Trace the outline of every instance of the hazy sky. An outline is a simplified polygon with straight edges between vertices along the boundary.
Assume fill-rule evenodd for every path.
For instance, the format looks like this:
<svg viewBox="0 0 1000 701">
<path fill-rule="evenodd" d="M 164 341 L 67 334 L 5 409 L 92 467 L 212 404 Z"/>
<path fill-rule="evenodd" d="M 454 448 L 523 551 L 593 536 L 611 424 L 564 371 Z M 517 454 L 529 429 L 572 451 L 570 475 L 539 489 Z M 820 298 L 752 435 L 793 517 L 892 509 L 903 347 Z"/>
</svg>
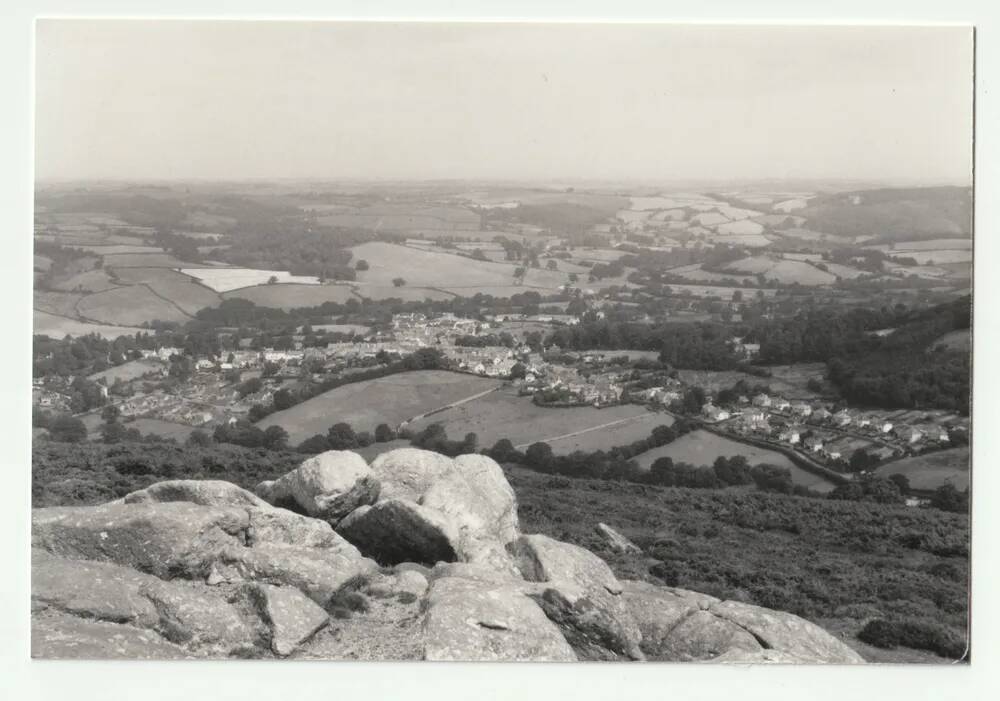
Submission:
<svg viewBox="0 0 1000 701">
<path fill-rule="evenodd" d="M 683 25 L 396 24 L 49 20 L 39 22 L 37 33 L 36 169 L 38 178 L 387 178 L 634 179 L 655 180 L 808 177 L 871 179 L 968 180 L 971 165 L 972 37 L 969 28 L 843 28 Z"/>
</svg>

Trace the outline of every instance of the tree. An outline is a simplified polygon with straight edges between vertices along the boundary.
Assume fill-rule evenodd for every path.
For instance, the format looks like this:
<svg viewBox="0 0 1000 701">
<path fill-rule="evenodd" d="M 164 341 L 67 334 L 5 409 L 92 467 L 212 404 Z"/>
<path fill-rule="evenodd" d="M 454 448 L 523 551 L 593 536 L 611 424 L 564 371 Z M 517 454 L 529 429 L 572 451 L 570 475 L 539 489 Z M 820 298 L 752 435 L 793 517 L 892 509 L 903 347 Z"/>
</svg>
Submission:
<svg viewBox="0 0 1000 701">
<path fill-rule="evenodd" d="M 946 483 L 935 490 L 931 498 L 931 506 L 946 511 L 958 513 L 967 513 L 969 509 L 969 493 L 968 488 L 961 493 L 952 483 Z"/>
<path fill-rule="evenodd" d="M 525 461 L 527 465 L 541 471 L 548 471 L 552 464 L 553 460 L 553 453 L 551 448 L 546 442 L 535 442 L 529 446 L 525 454 Z"/>
<path fill-rule="evenodd" d="M 393 285 L 396 287 L 401 287 L 406 285 L 406 280 L 401 277 L 397 277 L 392 280 Z"/>
<path fill-rule="evenodd" d="M 492 459 L 499 463 L 520 462 L 523 457 L 514 447 L 512 443 L 509 439 L 504 438 L 497 440 L 494 446 L 486 452 Z"/>
<path fill-rule="evenodd" d="M 297 446 L 296 451 L 301 453 L 312 454 L 318 454 L 330 450 L 330 445 L 327 436 L 316 434 L 311 437 L 303 441 Z"/>
<path fill-rule="evenodd" d="M 382 423 L 375 427 L 374 436 L 374 440 L 377 442 L 388 442 L 393 440 L 397 437 L 395 432 L 387 423 Z"/>
<path fill-rule="evenodd" d="M 254 377 L 243 382 L 237 386 L 237 392 L 240 398 L 244 398 L 248 395 L 258 393 L 263 387 L 263 383 L 260 378 Z"/>
<path fill-rule="evenodd" d="M 556 260 L 549 258 L 546 264 L 546 268 L 551 271 L 558 270 L 558 265 Z"/>
<path fill-rule="evenodd" d="M 893 473 L 887 478 L 892 482 L 893 482 L 902 494 L 908 493 L 910 489 L 910 482 L 907 476 L 901 473 Z"/>
<path fill-rule="evenodd" d="M 197 429 L 190 433 L 185 444 L 198 447 L 206 447 L 211 445 L 213 441 L 210 435 L 204 431 Z"/>
<path fill-rule="evenodd" d="M 464 438 L 461 445 L 460 454 L 472 454 L 476 453 L 478 440 L 477 434 L 473 432 L 468 432 Z"/>
<path fill-rule="evenodd" d="M 272 285 L 277 284 L 278 280 L 277 276 L 270 276 L 267 282 L 268 285 Z"/>
<path fill-rule="evenodd" d="M 673 486 L 675 482 L 674 465 L 673 460 L 669 457 L 661 457 L 654 461 L 650 468 L 650 473 L 653 480 L 656 484 L 667 486 Z"/>
<path fill-rule="evenodd" d="M 355 265 L 355 269 L 359 271 L 366 271 L 370 269 L 369 263 L 363 259 L 359 259 Z"/>
<path fill-rule="evenodd" d="M 579 277 L 577 273 L 574 272 L 569 274 L 568 279 L 569 282 L 574 284 L 578 282 Z"/>
<path fill-rule="evenodd" d="M 76 443 L 83 442 L 87 437 L 87 429 L 81 420 L 69 415 L 59 415 L 50 422 L 49 429 L 50 437 L 56 441 L 72 443 Z"/>
<path fill-rule="evenodd" d="M 330 427 L 327 437 L 329 444 L 331 450 L 347 450 L 359 447 L 356 434 L 350 424 L 344 422 L 340 422 Z"/>
<path fill-rule="evenodd" d="M 106 423 L 115 423 L 118 419 L 120 415 L 120 409 L 115 405 L 109 404 L 102 409 L 101 414 L 102 420 Z"/>
<path fill-rule="evenodd" d="M 524 379 L 526 375 L 527 370 L 524 364 L 520 362 L 516 362 L 511 369 L 510 374 L 511 379 Z"/>
<path fill-rule="evenodd" d="M 288 436 L 287 432 L 281 427 L 277 425 L 272 425 L 265 429 L 263 433 L 263 446 L 269 449 L 276 450 L 282 450 L 287 448 Z"/>
<path fill-rule="evenodd" d="M 292 391 L 286 388 L 283 388 L 276 391 L 273 396 L 273 407 L 275 411 L 279 411 L 290 408 L 296 404 L 297 402 L 296 398 Z"/>
<path fill-rule="evenodd" d="M 128 432 L 126 428 L 121 424 L 116 422 L 108 422 L 101 425 L 100 429 L 101 441 L 109 444 L 121 442 L 126 439 Z"/>
</svg>

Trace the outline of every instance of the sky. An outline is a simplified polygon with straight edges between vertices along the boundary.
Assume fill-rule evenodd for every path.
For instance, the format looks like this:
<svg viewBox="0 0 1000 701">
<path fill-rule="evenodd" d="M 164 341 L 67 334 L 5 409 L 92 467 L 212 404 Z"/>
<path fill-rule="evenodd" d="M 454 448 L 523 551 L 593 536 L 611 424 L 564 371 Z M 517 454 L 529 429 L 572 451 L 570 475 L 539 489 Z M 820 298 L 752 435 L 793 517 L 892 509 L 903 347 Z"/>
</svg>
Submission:
<svg viewBox="0 0 1000 701">
<path fill-rule="evenodd" d="M 970 28 L 670 25 L 365 23 L 129 20 L 39 20 L 36 32 L 35 166 L 37 179 L 398 179 L 613 180 L 658 181 L 810 178 L 963 183 L 971 182 L 973 41 Z"/>
</svg>

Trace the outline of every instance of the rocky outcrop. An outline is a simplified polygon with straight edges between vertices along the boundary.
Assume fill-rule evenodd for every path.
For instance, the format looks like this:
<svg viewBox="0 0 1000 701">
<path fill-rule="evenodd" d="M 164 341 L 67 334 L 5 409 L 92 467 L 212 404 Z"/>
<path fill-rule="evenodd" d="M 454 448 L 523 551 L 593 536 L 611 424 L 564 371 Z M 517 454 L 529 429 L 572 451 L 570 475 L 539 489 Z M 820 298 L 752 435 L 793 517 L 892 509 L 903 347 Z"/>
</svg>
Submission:
<svg viewBox="0 0 1000 701">
<path fill-rule="evenodd" d="M 511 547 L 521 574 L 528 581 L 544 583 L 533 595 L 550 619 L 558 623 L 579 655 L 587 659 L 643 659 L 640 644 L 642 636 L 637 623 L 622 596 L 623 587 L 603 560 L 584 549 L 540 534 L 520 537 Z"/>
<path fill-rule="evenodd" d="M 439 661 L 572 661 L 577 657 L 565 638 L 537 604 L 514 587 L 501 585 L 486 586 L 480 581 L 458 577 L 444 577 L 435 580 L 428 595 L 424 629 L 425 659 Z"/>
<path fill-rule="evenodd" d="M 227 482 L 179 480 L 157 483 L 110 504 L 88 507 L 36 509 L 33 514 L 32 655 L 51 658 L 154 659 L 221 657 L 550 661 L 643 659 L 711 662 L 858 662 L 862 659 L 843 643 L 811 623 L 790 614 L 644 582 L 618 580 L 603 560 L 586 549 L 542 535 L 521 535 L 514 494 L 498 465 L 486 456 L 444 457 L 427 451 L 406 449 L 383 454 L 369 467 L 355 454 L 330 451 L 257 490 L 263 498 Z M 597 530 L 618 552 L 632 552 L 632 544 L 604 523 Z"/>
<path fill-rule="evenodd" d="M 348 451 L 328 451 L 308 459 L 298 467 L 274 481 L 260 482 L 255 490 L 259 496 L 271 504 L 302 511 L 305 515 L 325 520 L 334 525 L 358 507 L 374 503 L 380 493 L 380 483 L 366 463 L 358 454 Z"/>
<path fill-rule="evenodd" d="M 640 548 L 613 528 L 604 523 L 598 523 L 595 529 L 596 531 L 613 551 L 625 554 L 637 554 L 643 552 Z"/>
</svg>

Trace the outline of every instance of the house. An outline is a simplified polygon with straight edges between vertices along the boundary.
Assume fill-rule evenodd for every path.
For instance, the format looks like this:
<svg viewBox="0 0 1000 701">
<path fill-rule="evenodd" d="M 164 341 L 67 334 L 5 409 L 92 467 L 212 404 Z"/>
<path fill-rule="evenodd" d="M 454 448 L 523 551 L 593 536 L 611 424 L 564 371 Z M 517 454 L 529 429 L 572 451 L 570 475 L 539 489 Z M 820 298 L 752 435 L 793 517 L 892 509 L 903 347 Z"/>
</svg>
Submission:
<svg viewBox="0 0 1000 701">
<path fill-rule="evenodd" d="M 865 415 L 861 415 L 855 420 L 855 424 L 860 428 L 866 428 L 872 426 L 872 420 L 870 416 Z"/>
<path fill-rule="evenodd" d="M 775 398 L 772 402 L 771 408 L 775 410 L 781 412 L 788 411 L 790 408 L 790 403 L 788 400 L 781 398 Z"/>
<path fill-rule="evenodd" d="M 210 370 L 215 368 L 215 363 L 208 359 L 202 359 L 196 360 L 195 366 L 196 370 L 203 371 Z"/>
<path fill-rule="evenodd" d="M 707 420 L 715 422 L 727 420 L 731 416 L 729 412 L 710 403 L 707 403 L 702 408 L 702 413 Z"/>
<path fill-rule="evenodd" d="M 803 402 L 799 402 L 790 406 L 790 408 L 793 415 L 803 418 L 809 417 L 812 413 L 812 409 L 811 406 Z"/>
<path fill-rule="evenodd" d="M 853 417 L 846 409 L 843 409 L 832 416 L 834 423 L 838 426 L 846 426 L 852 423 Z"/>
<path fill-rule="evenodd" d="M 832 416 L 831 412 L 822 407 L 812 412 L 812 418 L 817 421 L 825 421 L 831 418 Z"/>
<path fill-rule="evenodd" d="M 826 453 L 826 454 L 829 459 L 833 460 L 837 460 L 841 459 L 841 453 L 838 451 L 830 451 Z"/>
<path fill-rule="evenodd" d="M 752 399 L 752 404 L 757 407 L 768 408 L 772 406 L 772 400 L 768 395 L 764 393 L 756 394 Z"/>
<path fill-rule="evenodd" d="M 778 439 L 783 442 L 786 442 L 792 445 L 798 444 L 800 441 L 800 432 L 798 428 L 794 427 L 790 427 L 779 434 Z"/>
<path fill-rule="evenodd" d="M 924 436 L 923 432 L 915 427 L 904 426 L 900 428 L 896 429 L 896 435 L 905 442 L 911 444 L 915 443 L 921 440 Z"/>
<path fill-rule="evenodd" d="M 806 438 L 803 444 L 806 449 L 815 453 L 822 451 L 824 445 L 822 439 L 816 436 L 811 436 Z"/>
<path fill-rule="evenodd" d="M 894 425 L 890 422 L 886 421 L 882 421 L 878 426 L 880 432 L 884 434 L 888 434 L 893 431 Z"/>
</svg>

